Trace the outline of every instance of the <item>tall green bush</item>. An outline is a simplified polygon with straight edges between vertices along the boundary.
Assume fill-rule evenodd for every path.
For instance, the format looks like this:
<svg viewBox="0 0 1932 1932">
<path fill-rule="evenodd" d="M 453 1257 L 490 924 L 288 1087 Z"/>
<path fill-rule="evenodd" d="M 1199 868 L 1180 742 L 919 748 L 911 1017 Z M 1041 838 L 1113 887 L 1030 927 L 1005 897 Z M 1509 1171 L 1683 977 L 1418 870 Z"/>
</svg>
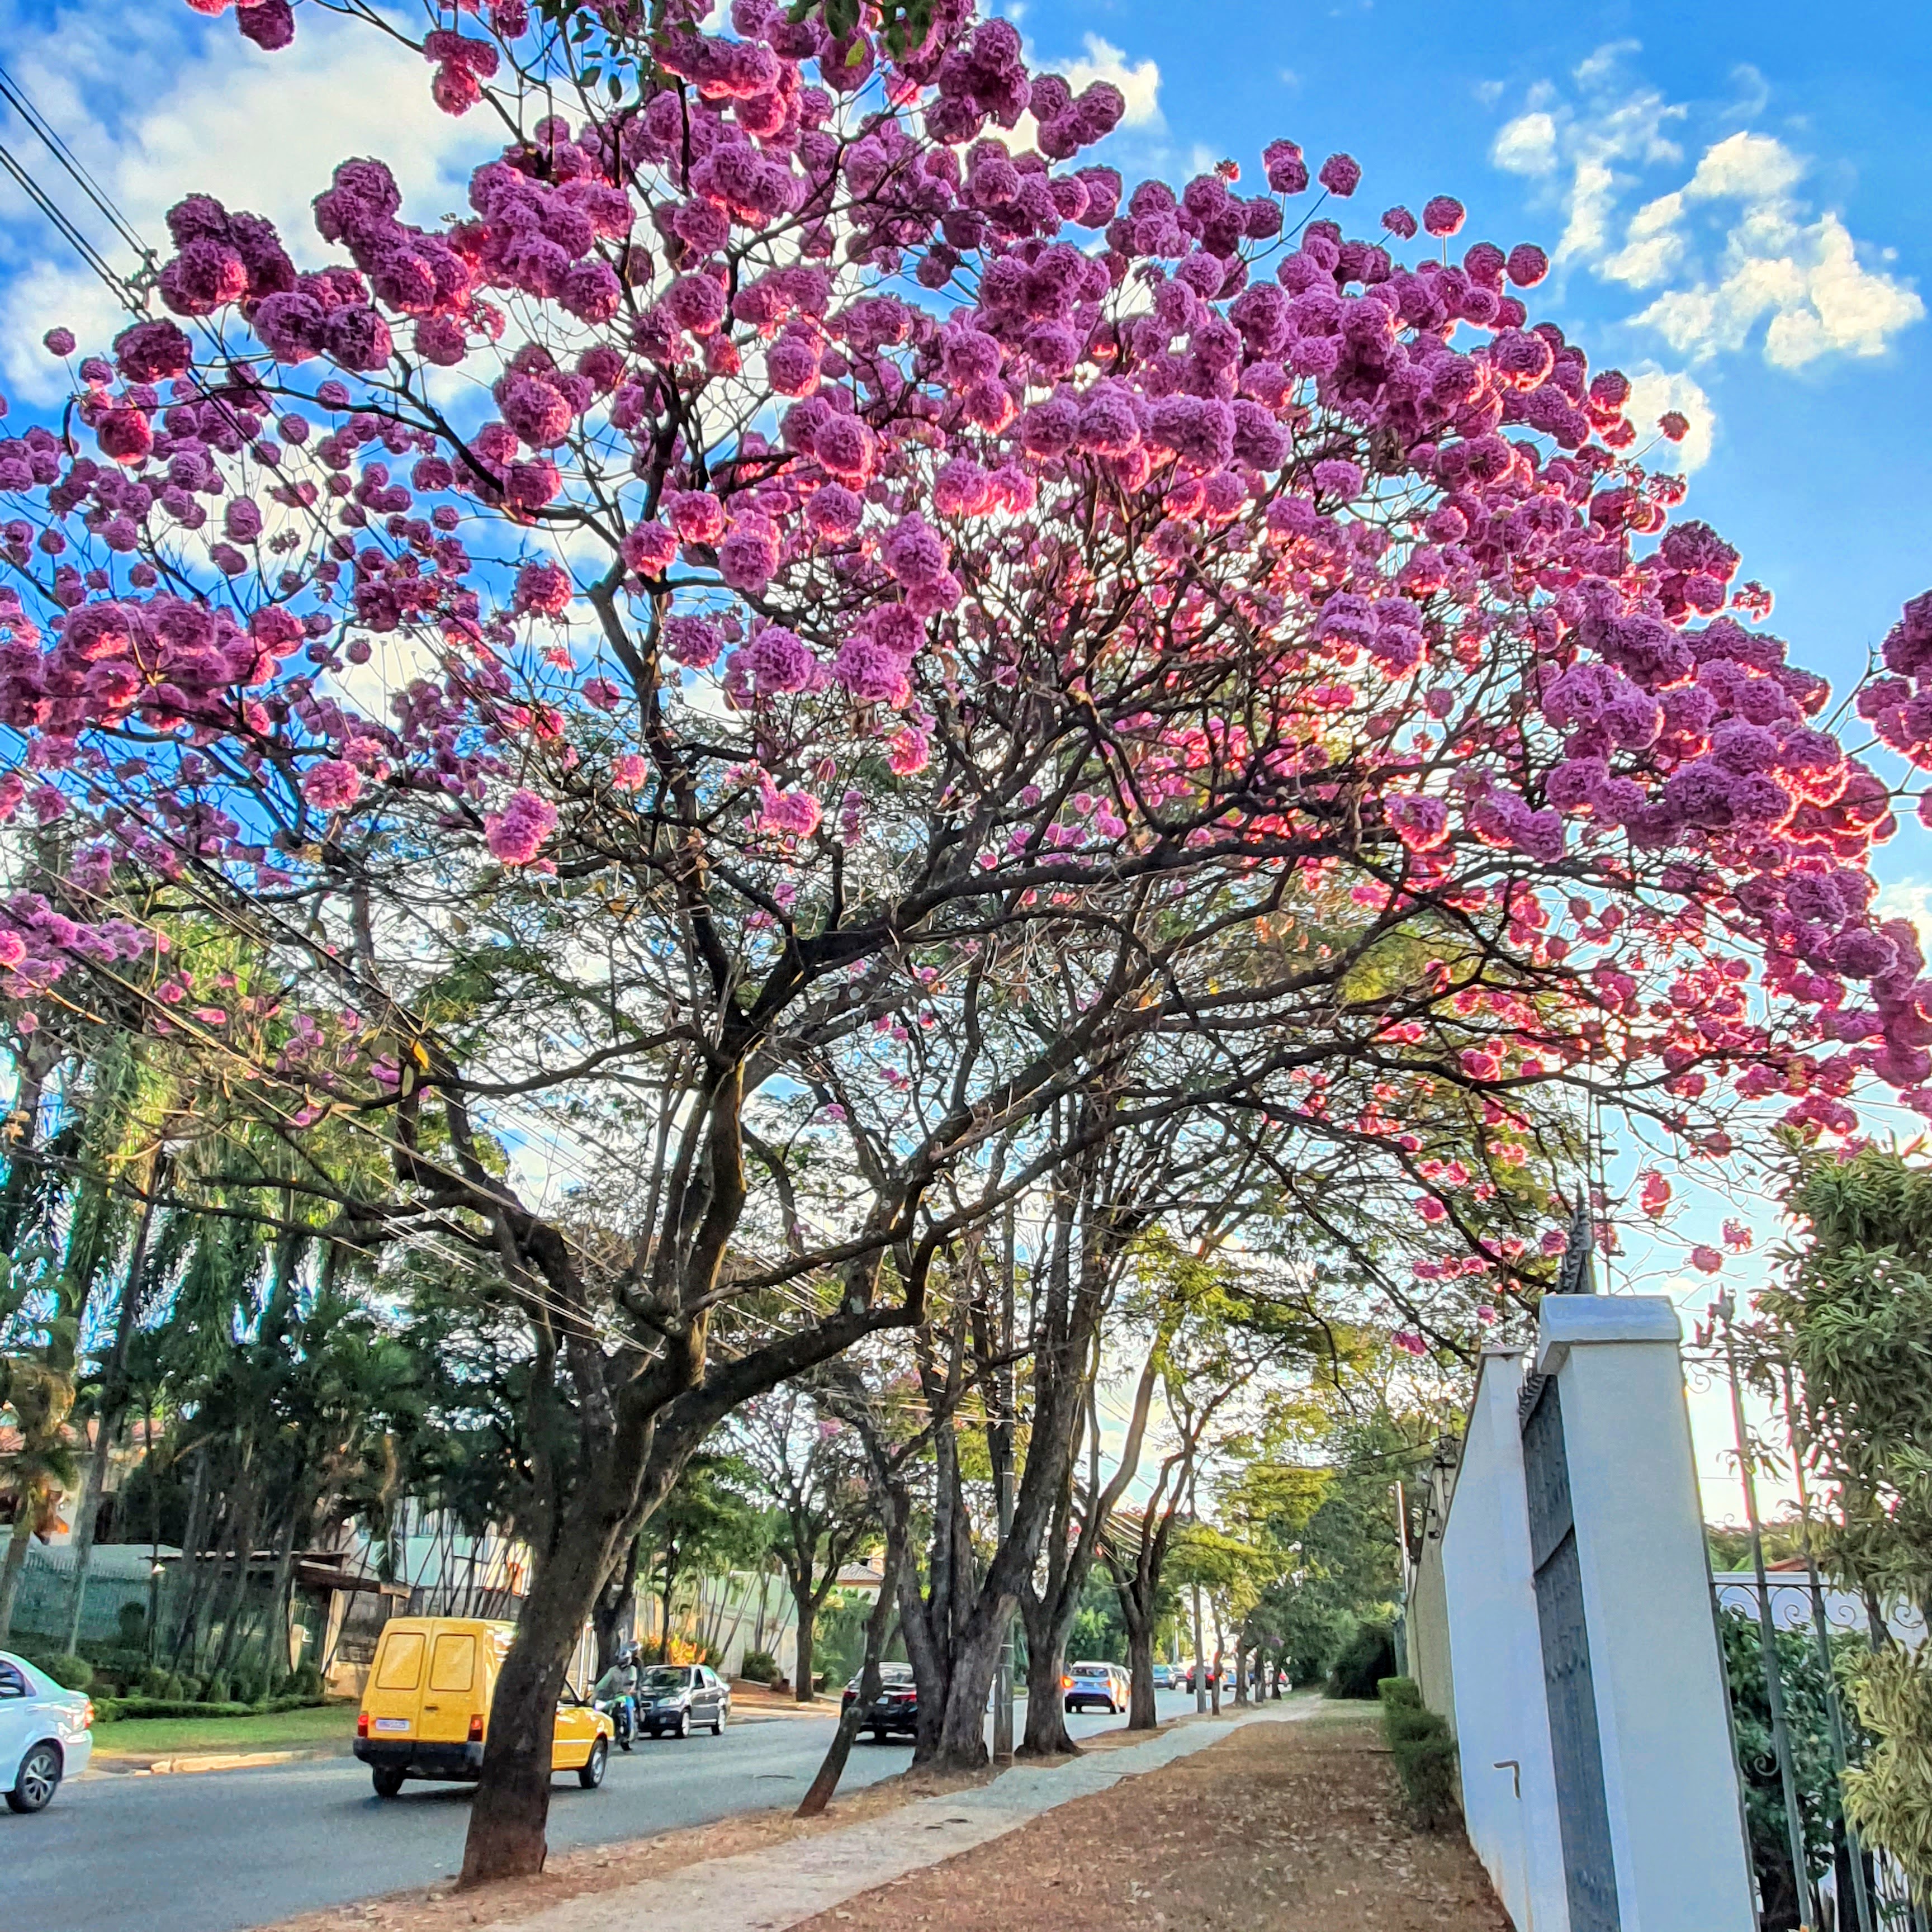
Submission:
<svg viewBox="0 0 1932 1932">
<path fill-rule="evenodd" d="M 1384 1618 L 1362 1618 L 1330 1669 L 1326 1694 L 1332 1698 L 1372 1700 L 1378 1696 L 1380 1681 L 1395 1675 L 1395 1661 L 1392 1624 Z"/>
<path fill-rule="evenodd" d="M 1460 1812 L 1456 1746 L 1442 1717 L 1423 1706 L 1420 1688 L 1412 1678 L 1390 1676 L 1378 1684 L 1384 1734 L 1409 1811 L 1418 1826 L 1426 1831 L 1439 1830 L 1455 1820 Z"/>
</svg>

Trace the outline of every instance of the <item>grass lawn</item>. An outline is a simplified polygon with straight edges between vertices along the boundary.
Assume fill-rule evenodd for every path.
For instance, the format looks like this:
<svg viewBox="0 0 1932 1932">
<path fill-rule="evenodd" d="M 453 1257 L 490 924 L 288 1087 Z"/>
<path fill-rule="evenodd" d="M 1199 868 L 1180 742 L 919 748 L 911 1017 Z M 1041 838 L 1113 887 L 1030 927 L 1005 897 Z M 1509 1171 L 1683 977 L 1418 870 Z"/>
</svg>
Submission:
<svg viewBox="0 0 1932 1932">
<path fill-rule="evenodd" d="M 340 1702 L 278 1713 L 241 1717 L 130 1719 L 97 1726 L 94 1732 L 96 1756 L 175 1755 L 318 1748 L 338 1744 L 346 1750 L 355 1732 L 356 1706 Z"/>
</svg>

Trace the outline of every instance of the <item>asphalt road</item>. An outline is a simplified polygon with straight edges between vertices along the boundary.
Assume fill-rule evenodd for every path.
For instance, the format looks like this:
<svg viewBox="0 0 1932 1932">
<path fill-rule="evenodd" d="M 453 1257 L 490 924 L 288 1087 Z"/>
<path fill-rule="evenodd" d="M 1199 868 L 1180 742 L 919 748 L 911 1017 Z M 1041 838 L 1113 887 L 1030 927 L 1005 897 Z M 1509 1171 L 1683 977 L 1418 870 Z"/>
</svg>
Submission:
<svg viewBox="0 0 1932 1932">
<path fill-rule="evenodd" d="M 47 1811 L 25 1818 L 0 1810 L 0 1932 L 235 1932 L 322 1906 L 436 1882 L 458 1868 L 470 1802 L 468 1787 L 411 1783 L 396 1801 L 375 1800 L 365 1767 L 346 1757 L 224 1773 L 148 1776 L 93 1773 L 63 1788 Z M 802 1794 L 830 1739 L 832 1719 L 811 1718 L 733 1724 L 719 1738 L 640 1740 L 631 1755 L 614 1754 L 603 1789 L 586 1792 L 568 1773 L 554 1784 L 548 1832 L 553 1849 L 636 1838 L 784 1802 Z M 844 1782 L 856 1788 L 905 1769 L 910 1746 L 855 1744 Z M 1084 1713 L 1069 1720 L 1076 1736 L 1122 1725 L 1125 1718 Z M 1160 1694 L 1163 1719 L 1192 1708 L 1185 1694 Z"/>
</svg>

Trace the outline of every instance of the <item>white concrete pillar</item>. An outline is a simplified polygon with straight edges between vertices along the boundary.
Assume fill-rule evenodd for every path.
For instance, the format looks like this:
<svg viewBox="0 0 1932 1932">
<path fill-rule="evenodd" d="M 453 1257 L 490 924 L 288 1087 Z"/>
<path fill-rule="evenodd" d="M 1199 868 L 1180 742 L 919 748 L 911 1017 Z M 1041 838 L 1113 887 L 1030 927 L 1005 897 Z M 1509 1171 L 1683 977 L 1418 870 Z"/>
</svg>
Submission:
<svg viewBox="0 0 1932 1932">
<path fill-rule="evenodd" d="M 1485 1351 L 1442 1538 L 1441 1554 L 1449 1627 L 1460 1769 L 1467 1833 L 1517 1932 L 1570 1932 L 1544 1676 L 1540 1628 L 1532 1572 L 1518 1403 L 1522 1363 L 1520 1354 Z"/>
<path fill-rule="evenodd" d="M 1678 1354 L 1680 1325 L 1666 1298 L 1568 1294 L 1542 1302 L 1536 1370 L 1557 1377 L 1603 1760 L 1606 1802 L 1616 1874 L 1620 1932 L 1753 1932 L 1751 1888 L 1706 1567 L 1701 1510 Z M 1462 1652 L 1456 1654 L 1460 1714 Z"/>
</svg>

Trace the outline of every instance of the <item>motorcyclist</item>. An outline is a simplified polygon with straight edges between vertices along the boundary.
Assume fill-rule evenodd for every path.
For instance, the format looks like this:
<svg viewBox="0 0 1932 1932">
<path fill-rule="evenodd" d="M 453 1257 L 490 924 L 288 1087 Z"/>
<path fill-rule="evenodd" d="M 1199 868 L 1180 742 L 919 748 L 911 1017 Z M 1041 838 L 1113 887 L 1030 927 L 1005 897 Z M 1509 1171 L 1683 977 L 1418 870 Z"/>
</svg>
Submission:
<svg viewBox="0 0 1932 1932">
<path fill-rule="evenodd" d="M 598 1707 L 610 1712 L 620 1748 L 628 1750 L 635 1727 L 635 1702 L 640 1652 L 634 1644 L 620 1649 L 593 1688 L 593 1698 Z"/>
</svg>

